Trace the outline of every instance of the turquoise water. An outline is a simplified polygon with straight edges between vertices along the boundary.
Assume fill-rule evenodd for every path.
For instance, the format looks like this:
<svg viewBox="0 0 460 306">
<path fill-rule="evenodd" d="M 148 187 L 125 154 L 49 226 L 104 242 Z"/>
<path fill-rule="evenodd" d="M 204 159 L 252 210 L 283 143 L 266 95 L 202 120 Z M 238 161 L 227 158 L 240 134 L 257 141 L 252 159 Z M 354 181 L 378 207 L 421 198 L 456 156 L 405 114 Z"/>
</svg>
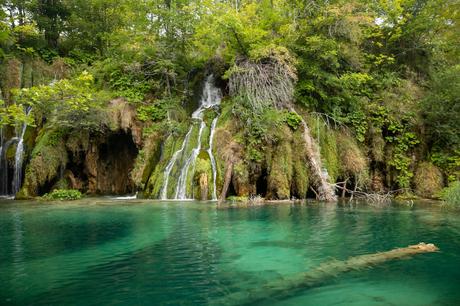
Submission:
<svg viewBox="0 0 460 306">
<path fill-rule="evenodd" d="M 267 290 L 267 299 L 260 301 L 259 305 L 460 305 L 460 213 L 427 206 L 395 206 L 380 208 L 363 205 L 285 204 L 248 208 L 216 208 L 212 203 L 93 200 L 59 204 L 16 202 L 0 202 L 0 305 L 177 305 L 226 304 L 229 296 L 244 292 L 237 304 L 249 303 L 252 290 Z M 418 255 L 410 259 L 387 262 L 371 268 L 331 276 L 316 284 L 286 291 L 282 296 L 270 295 L 271 287 L 266 285 L 275 282 L 286 282 L 322 263 L 414 244 L 421 241 L 432 242 L 439 246 L 442 252 Z"/>
</svg>

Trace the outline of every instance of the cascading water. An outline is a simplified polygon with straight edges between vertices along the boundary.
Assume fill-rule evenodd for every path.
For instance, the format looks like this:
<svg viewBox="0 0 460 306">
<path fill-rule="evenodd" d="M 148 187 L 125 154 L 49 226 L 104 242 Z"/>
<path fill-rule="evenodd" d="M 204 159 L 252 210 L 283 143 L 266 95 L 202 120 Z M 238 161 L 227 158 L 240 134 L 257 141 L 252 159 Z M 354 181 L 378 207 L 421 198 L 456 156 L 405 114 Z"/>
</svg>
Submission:
<svg viewBox="0 0 460 306">
<path fill-rule="evenodd" d="M 160 198 L 164 200 L 168 198 L 168 186 L 172 170 L 178 160 L 185 160 L 179 172 L 179 177 L 174 195 L 174 199 L 187 199 L 188 197 L 187 190 L 190 166 L 192 169 L 192 177 L 195 171 L 195 166 L 196 160 L 202 149 L 202 140 L 203 132 L 207 126 L 203 118 L 205 110 L 219 105 L 221 101 L 221 90 L 213 85 L 214 79 L 213 75 L 209 75 L 205 82 L 199 108 L 194 111 L 192 115 L 192 119 L 199 121 L 200 125 L 197 138 L 196 145 L 187 156 L 187 146 L 190 140 L 193 128 L 193 124 L 190 128 L 179 150 L 176 151 L 167 165 L 164 172 L 164 182 L 160 194 Z M 209 147 L 206 151 L 210 157 L 213 174 L 213 189 L 212 198 L 213 200 L 217 199 L 216 192 L 216 180 L 217 174 L 215 158 L 212 152 L 212 148 L 214 133 L 217 122 L 217 116 L 211 124 L 210 133 Z"/>
<path fill-rule="evenodd" d="M 192 151 L 190 155 L 187 159 L 180 173 L 179 179 L 177 185 L 175 196 L 175 199 L 187 199 L 186 193 L 187 183 L 188 172 L 191 164 L 194 164 L 201 150 L 201 140 L 204 128 L 206 127 L 205 121 L 201 121 L 197 142 L 197 146 Z"/>
<path fill-rule="evenodd" d="M 164 183 L 160 193 L 160 197 L 163 201 L 167 199 L 167 194 L 169 179 L 172 169 L 177 160 L 179 156 L 184 150 L 189 140 L 193 129 L 193 125 L 192 125 L 189 130 L 184 140 L 180 149 L 174 153 L 171 159 L 167 165 L 164 172 Z"/>
<path fill-rule="evenodd" d="M 28 124 L 24 123 L 19 131 L 17 131 L 18 138 L 18 142 L 15 155 L 15 163 L 13 181 L 12 188 L 13 194 L 16 194 L 20 189 L 22 181 L 22 168 L 23 164 L 24 146 L 24 137 L 27 126 L 27 125 Z M 31 110 L 31 108 L 27 108 L 25 112 L 27 117 L 28 116 Z"/>
</svg>

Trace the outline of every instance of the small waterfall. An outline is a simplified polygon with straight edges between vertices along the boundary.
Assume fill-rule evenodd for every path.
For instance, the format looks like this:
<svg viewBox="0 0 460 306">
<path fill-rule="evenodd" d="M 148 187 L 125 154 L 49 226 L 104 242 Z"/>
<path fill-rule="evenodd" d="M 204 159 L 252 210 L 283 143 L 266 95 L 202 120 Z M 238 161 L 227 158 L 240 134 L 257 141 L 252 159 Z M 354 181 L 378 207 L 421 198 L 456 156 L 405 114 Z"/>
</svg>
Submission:
<svg viewBox="0 0 460 306">
<path fill-rule="evenodd" d="M 17 130 L 17 134 L 19 134 L 15 157 L 15 164 L 13 182 L 12 188 L 13 188 L 12 192 L 14 196 L 17 192 L 19 192 L 22 182 L 22 168 L 23 164 L 24 146 L 24 137 L 27 126 L 28 125 L 24 122 L 19 132 Z M 25 114 L 26 112 L 26 116 L 28 116 L 31 110 L 31 108 L 27 108 Z"/>
<path fill-rule="evenodd" d="M 213 141 L 215 130 L 217 124 L 218 116 L 213 120 L 211 127 L 210 135 L 209 140 L 209 147 L 207 151 L 210 158 L 212 168 L 213 176 L 213 187 L 212 200 L 217 200 L 216 182 L 217 176 L 217 171 L 216 162 L 214 156 L 212 152 L 213 145 Z"/>
<path fill-rule="evenodd" d="M 175 199 L 187 199 L 186 193 L 187 185 L 187 180 L 189 168 L 192 163 L 194 164 L 201 150 L 201 140 L 203 131 L 206 126 L 205 122 L 201 121 L 197 142 L 197 145 L 192 151 L 181 170 L 177 186 L 175 195 Z"/>
<path fill-rule="evenodd" d="M 179 156 L 184 150 L 189 141 L 193 128 L 193 124 L 189 130 L 182 144 L 181 148 L 174 153 L 171 159 L 167 165 L 164 172 L 164 182 L 160 193 L 160 197 L 163 201 L 167 199 L 167 193 L 169 180 L 171 171 Z"/>
<path fill-rule="evenodd" d="M 193 123 L 190 128 L 180 149 L 175 152 L 165 168 L 164 175 L 164 182 L 160 194 L 161 199 L 167 199 L 168 185 L 172 170 L 178 159 L 184 160 L 177 183 L 174 199 L 186 199 L 190 196 L 187 193 L 188 180 L 190 167 L 192 167 L 192 176 L 194 173 L 196 160 L 202 149 L 202 137 L 204 129 L 207 127 L 206 123 L 203 119 L 205 110 L 219 105 L 221 101 L 221 93 L 220 89 L 214 86 L 214 79 L 213 75 L 209 75 L 205 82 L 199 107 L 192 114 L 191 118 L 200 122 L 196 145 L 187 156 L 188 151 L 186 149 L 190 139 L 193 128 Z M 210 147 L 207 151 L 210 157 L 213 174 L 213 182 L 214 186 L 213 193 L 213 199 L 217 199 L 216 192 L 216 179 L 217 175 L 216 170 L 216 164 L 215 159 L 212 153 L 212 145 L 215 127 L 217 122 L 217 116 L 213 121 L 211 126 L 209 143 Z"/>
</svg>

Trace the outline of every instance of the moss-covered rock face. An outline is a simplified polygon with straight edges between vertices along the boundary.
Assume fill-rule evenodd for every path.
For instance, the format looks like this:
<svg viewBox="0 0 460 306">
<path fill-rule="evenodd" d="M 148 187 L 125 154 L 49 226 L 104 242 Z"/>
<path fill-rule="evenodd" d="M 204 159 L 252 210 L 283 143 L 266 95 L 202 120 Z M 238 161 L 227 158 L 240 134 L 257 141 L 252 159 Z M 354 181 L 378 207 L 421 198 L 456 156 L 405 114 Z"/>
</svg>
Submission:
<svg viewBox="0 0 460 306">
<path fill-rule="evenodd" d="M 124 194 L 133 192 L 136 187 L 130 174 L 134 167 L 134 161 L 138 154 L 138 147 L 143 143 L 140 135 L 142 128 L 135 118 L 134 109 L 120 100 L 114 100 L 109 106 L 112 115 L 110 127 L 103 132 L 93 133 L 68 129 L 59 129 L 45 126 L 39 133 L 36 144 L 32 152 L 30 160 L 26 168 L 24 182 L 19 197 L 30 197 L 44 194 L 55 188 L 71 188 L 94 194 Z M 148 155 L 147 161 L 154 160 L 156 146 L 154 139 L 146 147 Z M 140 185 L 149 171 L 145 169 L 138 169 L 138 182 Z M 145 168 L 152 167 L 149 163 L 145 163 Z"/>
<path fill-rule="evenodd" d="M 269 150 L 267 156 L 268 167 L 267 172 L 268 173 L 267 180 L 267 198 L 272 199 L 289 199 L 291 195 L 291 183 L 293 172 L 292 143 L 292 137 L 290 129 L 286 126 L 281 129 L 283 129 L 283 136 L 278 144 Z"/>
<path fill-rule="evenodd" d="M 65 133 L 58 130 L 51 129 L 49 130 L 42 130 L 38 137 L 36 146 L 32 152 L 31 159 L 26 169 L 25 178 L 19 197 L 29 197 L 39 195 L 48 184 L 53 184 L 57 177 L 60 168 L 65 167 L 68 161 L 68 156 L 65 144 Z"/>
<path fill-rule="evenodd" d="M 352 179 L 358 187 L 366 187 L 370 185 L 369 168 L 368 161 L 365 156 L 362 149 L 358 145 L 357 140 L 345 132 L 336 131 L 337 150 L 339 155 L 340 167 L 339 172 L 339 176 L 343 181 Z"/>
<path fill-rule="evenodd" d="M 201 200 L 207 200 L 212 198 L 212 172 L 211 163 L 208 155 L 206 151 L 201 151 L 196 161 L 195 167 L 195 171 L 193 179 L 194 180 L 193 185 L 193 192 L 194 198 Z"/>
<path fill-rule="evenodd" d="M 291 187 L 291 196 L 296 198 L 300 198 L 302 199 L 306 197 L 309 186 L 309 173 L 308 162 L 306 154 L 303 154 L 305 149 L 304 140 L 301 130 L 299 129 L 293 134 L 292 145 L 292 149 L 293 169 Z"/>
<path fill-rule="evenodd" d="M 340 163 L 339 156 L 337 148 L 337 142 L 336 135 L 335 131 L 326 124 L 321 117 L 307 117 L 307 123 L 310 128 L 313 137 L 319 145 L 323 166 L 327 171 L 329 177 L 330 182 L 336 182 L 339 176 L 340 172 Z"/>
<path fill-rule="evenodd" d="M 137 187 L 137 188 L 141 190 L 145 189 L 145 186 L 159 161 L 161 156 L 161 152 L 162 138 L 158 133 L 154 133 L 148 137 L 145 141 L 144 147 L 140 150 L 135 162 L 135 165 L 131 175 L 133 181 Z"/>
<path fill-rule="evenodd" d="M 415 174 L 414 181 L 415 187 L 415 191 L 417 195 L 425 198 L 432 198 L 438 196 L 443 187 L 443 177 L 441 171 L 437 167 L 432 164 L 428 162 L 421 162 L 417 167 Z"/>
</svg>

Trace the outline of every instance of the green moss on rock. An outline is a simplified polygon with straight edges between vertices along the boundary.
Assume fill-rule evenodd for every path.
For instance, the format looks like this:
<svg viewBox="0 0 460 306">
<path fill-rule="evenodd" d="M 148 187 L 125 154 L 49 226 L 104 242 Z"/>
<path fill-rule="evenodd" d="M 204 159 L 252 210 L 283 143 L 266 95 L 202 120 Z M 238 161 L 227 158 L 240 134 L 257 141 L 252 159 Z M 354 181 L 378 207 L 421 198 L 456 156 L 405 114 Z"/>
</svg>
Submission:
<svg viewBox="0 0 460 306">
<path fill-rule="evenodd" d="M 421 162 L 417 167 L 414 178 L 415 190 L 416 194 L 421 197 L 428 198 L 432 198 L 436 196 L 441 191 L 443 187 L 443 177 L 441 171 L 437 167 L 432 164 L 428 162 Z"/>
<path fill-rule="evenodd" d="M 68 157 L 64 137 L 64 132 L 57 130 L 42 130 L 37 141 L 37 143 L 32 153 L 32 158 L 26 169 L 24 184 L 20 193 L 20 196 L 25 197 L 32 197 L 38 195 L 39 188 L 43 186 L 57 177 L 60 168 L 65 166 L 68 161 Z"/>
<path fill-rule="evenodd" d="M 297 130 L 293 135 L 292 143 L 292 147 L 293 171 L 291 184 L 292 194 L 294 196 L 301 199 L 305 198 L 309 187 L 309 171 L 308 164 L 307 155 L 305 151 L 305 147 L 303 134 L 301 130 Z"/>
<path fill-rule="evenodd" d="M 268 154 L 267 159 L 268 164 L 267 193 L 267 199 L 290 199 L 291 182 L 293 170 L 292 152 L 291 143 L 291 131 L 287 126 L 280 129 L 283 133 L 282 138 L 280 138 L 280 142 L 275 147 L 271 148 L 271 154 Z"/>
</svg>

